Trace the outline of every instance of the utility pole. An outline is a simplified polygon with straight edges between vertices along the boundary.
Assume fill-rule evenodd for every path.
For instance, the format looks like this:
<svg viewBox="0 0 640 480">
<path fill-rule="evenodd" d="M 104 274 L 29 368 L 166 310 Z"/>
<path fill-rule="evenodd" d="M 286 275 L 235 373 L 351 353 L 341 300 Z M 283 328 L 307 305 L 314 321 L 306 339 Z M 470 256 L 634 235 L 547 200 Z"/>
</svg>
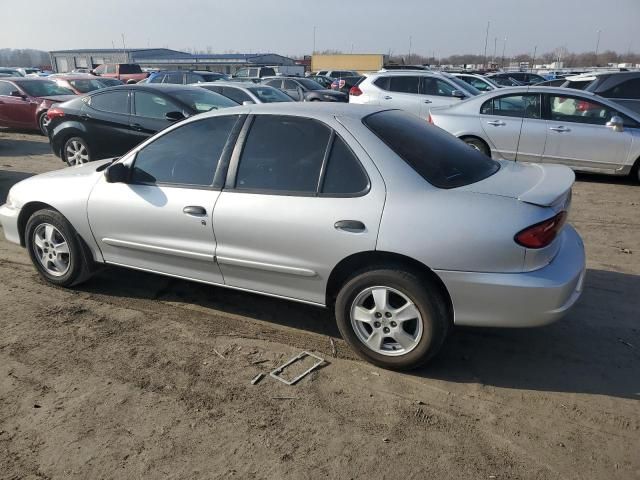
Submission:
<svg viewBox="0 0 640 480">
<path fill-rule="evenodd" d="M 599 28 L 597 31 L 597 39 L 595 53 L 595 66 L 597 66 L 598 62 L 598 55 L 600 39 L 601 34 L 601 30 Z"/>
<path fill-rule="evenodd" d="M 503 47 L 501 64 L 501 68 L 504 69 L 505 55 L 506 45 L 507 41 L 507 37 L 504 38 Z"/>
<path fill-rule="evenodd" d="M 497 46 L 497 37 L 494 37 L 494 45 L 493 62 L 494 64 L 498 62 L 496 62 Z"/>
<path fill-rule="evenodd" d="M 534 51 L 532 61 L 530 68 L 530 71 L 534 71 L 533 70 L 535 64 L 535 60 L 537 51 L 537 44 L 534 48 Z"/>
<path fill-rule="evenodd" d="M 490 21 L 488 21 L 486 31 L 485 39 L 484 56 L 484 68 L 486 71 L 487 61 L 487 50 L 488 36 L 490 25 Z"/>
<path fill-rule="evenodd" d="M 407 62 L 410 66 L 411 64 L 411 59 L 412 41 L 412 37 L 410 34 L 409 39 L 409 50 Z"/>
<path fill-rule="evenodd" d="M 126 51 L 125 38 L 124 33 L 121 33 L 123 46 L 123 50 L 124 62 L 128 62 L 129 60 L 127 57 Z"/>
<path fill-rule="evenodd" d="M 313 29 L 313 47 L 312 54 L 315 54 L 316 50 L 316 27 L 314 24 Z"/>
</svg>

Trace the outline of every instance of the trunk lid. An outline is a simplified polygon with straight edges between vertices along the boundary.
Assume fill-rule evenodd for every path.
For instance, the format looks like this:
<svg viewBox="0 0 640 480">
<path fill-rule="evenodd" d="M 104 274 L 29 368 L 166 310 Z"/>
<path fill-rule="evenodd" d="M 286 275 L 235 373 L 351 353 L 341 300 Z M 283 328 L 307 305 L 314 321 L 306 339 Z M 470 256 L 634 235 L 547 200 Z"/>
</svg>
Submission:
<svg viewBox="0 0 640 480">
<path fill-rule="evenodd" d="M 509 161 L 501 161 L 501 169 L 493 175 L 481 181 L 458 188 L 458 190 L 513 198 L 528 203 L 545 207 L 556 207 L 560 209 L 568 209 L 571 188 L 575 179 L 575 175 L 571 169 L 563 165 L 518 163 Z"/>
</svg>

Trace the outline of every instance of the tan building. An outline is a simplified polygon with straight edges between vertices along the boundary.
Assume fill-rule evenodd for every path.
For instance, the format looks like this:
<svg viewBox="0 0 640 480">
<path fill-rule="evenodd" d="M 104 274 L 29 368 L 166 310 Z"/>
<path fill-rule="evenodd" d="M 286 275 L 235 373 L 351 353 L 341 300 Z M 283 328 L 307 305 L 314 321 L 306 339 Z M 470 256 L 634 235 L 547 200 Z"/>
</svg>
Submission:
<svg viewBox="0 0 640 480">
<path fill-rule="evenodd" d="M 328 70 L 354 70 L 361 73 L 377 71 L 383 68 L 384 60 L 384 55 L 380 54 L 337 54 L 321 55 L 313 54 L 311 62 L 311 71 Z"/>
</svg>

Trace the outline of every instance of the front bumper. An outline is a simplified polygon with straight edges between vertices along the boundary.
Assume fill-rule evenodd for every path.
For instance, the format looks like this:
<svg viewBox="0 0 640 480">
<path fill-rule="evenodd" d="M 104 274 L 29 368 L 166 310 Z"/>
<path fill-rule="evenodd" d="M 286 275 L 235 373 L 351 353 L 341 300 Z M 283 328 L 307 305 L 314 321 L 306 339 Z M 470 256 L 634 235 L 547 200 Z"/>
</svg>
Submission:
<svg viewBox="0 0 640 480">
<path fill-rule="evenodd" d="M 0 223 L 3 228 L 4 234 L 7 240 L 13 243 L 20 244 L 20 237 L 18 227 L 18 220 L 20 209 L 14 208 L 5 203 L 4 205 L 0 206 Z"/>
<path fill-rule="evenodd" d="M 445 271 L 436 271 L 448 289 L 452 300 L 454 312 L 454 322 L 457 325 L 491 327 L 531 327 L 544 325 L 558 320 L 564 316 L 579 298 L 582 292 L 586 268 L 586 261 L 583 242 L 576 231 L 569 224 L 560 236 L 561 245 L 557 254 L 550 264 L 535 271 L 519 273 L 488 273 Z"/>
</svg>

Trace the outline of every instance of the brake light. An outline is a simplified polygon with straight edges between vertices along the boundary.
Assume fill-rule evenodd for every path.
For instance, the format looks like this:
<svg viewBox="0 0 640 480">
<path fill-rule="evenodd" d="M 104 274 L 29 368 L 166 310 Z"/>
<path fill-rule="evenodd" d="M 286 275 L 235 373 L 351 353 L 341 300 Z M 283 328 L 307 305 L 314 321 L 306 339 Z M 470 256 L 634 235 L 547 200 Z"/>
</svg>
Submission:
<svg viewBox="0 0 640 480">
<path fill-rule="evenodd" d="M 359 87 L 358 86 L 354 86 L 350 88 L 349 93 L 350 96 L 359 96 L 363 94 L 363 93 Z"/>
<path fill-rule="evenodd" d="M 64 111 L 58 108 L 52 107 L 54 108 L 50 108 L 47 112 L 47 116 L 51 121 L 55 118 L 62 117 L 66 116 L 65 115 Z"/>
<path fill-rule="evenodd" d="M 567 212 L 563 211 L 549 219 L 526 228 L 515 235 L 514 240 L 523 247 L 535 249 L 546 247 L 554 240 L 564 225 L 567 217 Z"/>
</svg>

